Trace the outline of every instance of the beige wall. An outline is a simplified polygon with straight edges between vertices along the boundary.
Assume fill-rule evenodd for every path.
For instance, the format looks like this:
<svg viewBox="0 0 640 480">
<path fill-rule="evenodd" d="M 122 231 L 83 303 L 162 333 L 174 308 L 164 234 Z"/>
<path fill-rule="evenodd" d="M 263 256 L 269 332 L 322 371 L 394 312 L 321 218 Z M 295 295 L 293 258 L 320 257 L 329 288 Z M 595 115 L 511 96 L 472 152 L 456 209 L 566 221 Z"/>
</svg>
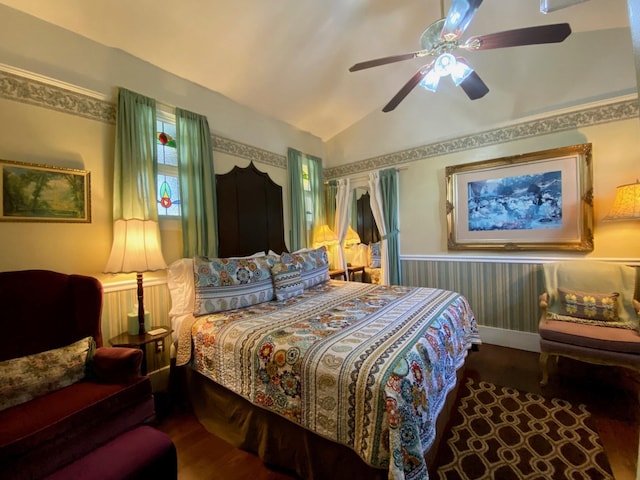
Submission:
<svg viewBox="0 0 640 480">
<path fill-rule="evenodd" d="M 98 98 L 99 109 L 115 105 L 118 87 L 122 86 L 155 99 L 164 106 L 176 106 L 206 115 L 213 135 L 237 147 L 238 154 L 214 151 L 215 173 L 223 173 L 236 164 L 244 166 L 253 158 L 257 168 L 268 173 L 282 186 L 287 200 L 285 160 L 288 146 L 322 157 L 324 146 L 319 138 L 279 121 L 253 111 L 217 93 L 175 76 L 120 51 L 103 46 L 4 6 L 0 5 L 0 75 L 8 71 L 8 76 L 0 81 L 0 159 L 88 170 L 91 174 L 92 222 L 87 224 L 69 224 L 0 222 L 0 270 L 39 268 L 93 275 L 107 283 L 132 279 L 131 275 L 106 275 L 101 273 L 110 251 L 112 236 L 112 176 L 115 133 L 113 112 L 103 118 L 95 111 L 85 112 L 74 103 L 83 91 Z M 182 248 L 179 222 L 161 222 L 163 250 L 168 263 L 180 257 Z M 264 154 L 271 162 L 275 156 L 281 165 L 260 162 Z M 288 209 L 285 213 L 285 226 L 288 227 Z M 44 80 L 44 89 L 37 83 Z"/>
<path fill-rule="evenodd" d="M 20 101 L 0 99 L 0 124 L 5 126 L 0 133 L 0 159 L 86 170 L 90 172 L 92 219 L 90 223 L 0 222 L 0 236 L 2 247 L 0 270 L 43 268 L 68 273 L 81 273 L 96 276 L 106 283 L 130 279 L 134 275 L 107 275 L 102 273 L 110 251 L 112 236 L 112 186 L 113 155 L 115 129 L 113 123 L 85 118 L 75 114 L 27 104 Z M 175 220 L 161 220 L 162 243 L 165 260 L 170 263 L 182 256 L 182 239 L 180 222 Z M 284 154 L 275 156 L 280 162 L 278 166 L 254 161 L 258 169 L 267 173 L 272 180 L 283 187 L 285 233 L 289 227 L 287 175 Z M 229 172 L 235 165 L 242 167 L 249 165 L 250 159 L 219 151 L 214 151 L 214 166 L 216 174 Z"/>
<path fill-rule="evenodd" d="M 0 222 L 0 270 L 29 269 L 43 268 L 68 273 L 99 274 L 105 266 L 111 245 L 112 225 L 112 164 L 115 130 L 113 125 L 14 101 L 0 99 L 0 159 L 86 170 L 90 171 L 92 223 L 73 224 L 58 223 Z"/>
</svg>

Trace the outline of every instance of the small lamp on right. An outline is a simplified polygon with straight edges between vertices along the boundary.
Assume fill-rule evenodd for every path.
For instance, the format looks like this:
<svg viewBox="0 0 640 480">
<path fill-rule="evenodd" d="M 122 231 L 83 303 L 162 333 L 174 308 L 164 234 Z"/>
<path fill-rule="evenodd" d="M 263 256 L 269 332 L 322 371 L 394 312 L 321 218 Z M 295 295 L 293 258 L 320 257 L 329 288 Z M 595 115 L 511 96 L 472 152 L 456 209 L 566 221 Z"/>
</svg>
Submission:
<svg viewBox="0 0 640 480">
<path fill-rule="evenodd" d="M 361 240 L 357 232 L 349 225 L 348 228 L 344 241 L 345 247 L 349 247 L 353 245 L 359 244 Z"/>
<path fill-rule="evenodd" d="M 603 221 L 629 220 L 640 219 L 640 183 L 637 179 L 635 183 L 618 186 L 616 190 L 616 194 L 613 205 L 607 216 L 604 217 Z"/>
</svg>

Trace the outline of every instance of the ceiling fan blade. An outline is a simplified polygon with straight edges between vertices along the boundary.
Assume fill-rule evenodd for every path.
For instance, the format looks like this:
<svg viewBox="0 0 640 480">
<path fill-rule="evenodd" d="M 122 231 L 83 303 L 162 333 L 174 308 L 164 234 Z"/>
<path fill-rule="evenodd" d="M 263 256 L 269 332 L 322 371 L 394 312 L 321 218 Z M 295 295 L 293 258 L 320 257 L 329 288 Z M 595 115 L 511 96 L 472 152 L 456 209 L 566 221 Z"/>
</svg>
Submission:
<svg viewBox="0 0 640 480">
<path fill-rule="evenodd" d="M 518 46 L 561 42 L 567 38 L 571 33 L 571 26 L 567 23 L 556 24 L 530 27 L 477 36 L 469 38 L 462 47 L 471 50 L 483 50 Z"/>
<path fill-rule="evenodd" d="M 405 54 L 391 56 L 362 62 L 354 64 L 349 70 L 351 72 L 357 71 L 369 68 L 388 64 L 411 59 L 428 55 L 429 51 L 424 50 L 417 51 Z"/>
<path fill-rule="evenodd" d="M 460 85 L 467 95 L 471 100 L 475 100 L 483 97 L 489 92 L 489 88 L 487 86 L 477 74 L 475 71 L 474 71 L 465 78 Z"/>
<path fill-rule="evenodd" d="M 441 39 L 449 41 L 460 38 L 468 26 L 483 0 L 453 0 L 445 21 L 441 35 Z"/>
<path fill-rule="evenodd" d="M 433 62 L 431 64 L 422 67 L 398 92 L 385 106 L 382 111 L 387 112 L 394 110 L 403 99 L 419 84 L 432 68 Z"/>
</svg>

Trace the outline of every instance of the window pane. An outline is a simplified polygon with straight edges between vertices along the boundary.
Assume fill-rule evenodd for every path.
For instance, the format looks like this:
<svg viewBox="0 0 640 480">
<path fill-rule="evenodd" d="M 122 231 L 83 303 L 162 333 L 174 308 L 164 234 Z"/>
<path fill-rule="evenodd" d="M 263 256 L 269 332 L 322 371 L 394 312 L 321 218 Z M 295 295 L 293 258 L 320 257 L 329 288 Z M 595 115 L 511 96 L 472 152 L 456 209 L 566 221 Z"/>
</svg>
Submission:
<svg viewBox="0 0 640 480">
<path fill-rule="evenodd" d="M 176 131 L 175 125 L 159 120 L 157 122 L 157 148 L 158 164 L 167 165 L 177 166 Z"/>
<path fill-rule="evenodd" d="M 308 165 L 306 162 L 302 164 L 302 173 L 303 185 L 303 189 L 306 193 L 311 191 L 311 186 L 309 178 L 309 170 Z"/>
<path fill-rule="evenodd" d="M 181 216 L 180 196 L 179 185 L 177 176 L 170 175 L 158 174 L 157 186 L 158 198 L 158 214 L 165 216 Z"/>
</svg>

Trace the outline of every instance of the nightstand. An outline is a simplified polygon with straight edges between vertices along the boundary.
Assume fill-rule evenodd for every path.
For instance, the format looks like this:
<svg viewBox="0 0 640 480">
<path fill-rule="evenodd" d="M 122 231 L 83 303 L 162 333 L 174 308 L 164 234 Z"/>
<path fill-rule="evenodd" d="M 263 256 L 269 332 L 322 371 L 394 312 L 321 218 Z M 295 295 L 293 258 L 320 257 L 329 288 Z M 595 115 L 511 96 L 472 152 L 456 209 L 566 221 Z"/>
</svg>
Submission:
<svg viewBox="0 0 640 480">
<path fill-rule="evenodd" d="M 364 275 L 364 266 L 348 266 L 348 271 L 349 279 L 350 281 L 354 281 L 354 274 L 358 272 L 362 273 L 361 279 Z"/>
<path fill-rule="evenodd" d="M 329 271 L 329 275 L 331 279 L 339 279 L 346 280 L 346 274 L 345 270 L 341 269 L 330 269 Z"/>
<path fill-rule="evenodd" d="M 123 333 L 110 339 L 109 342 L 113 347 L 130 347 L 142 349 L 141 350 L 143 354 L 141 368 L 142 375 L 147 375 L 146 345 L 155 341 L 156 344 L 156 351 L 161 351 L 164 346 L 164 339 L 171 334 L 173 330 L 169 327 L 163 326 L 153 326 L 150 331 L 142 335 Z M 160 329 L 164 329 L 164 331 L 151 335 L 149 332 Z"/>
</svg>

